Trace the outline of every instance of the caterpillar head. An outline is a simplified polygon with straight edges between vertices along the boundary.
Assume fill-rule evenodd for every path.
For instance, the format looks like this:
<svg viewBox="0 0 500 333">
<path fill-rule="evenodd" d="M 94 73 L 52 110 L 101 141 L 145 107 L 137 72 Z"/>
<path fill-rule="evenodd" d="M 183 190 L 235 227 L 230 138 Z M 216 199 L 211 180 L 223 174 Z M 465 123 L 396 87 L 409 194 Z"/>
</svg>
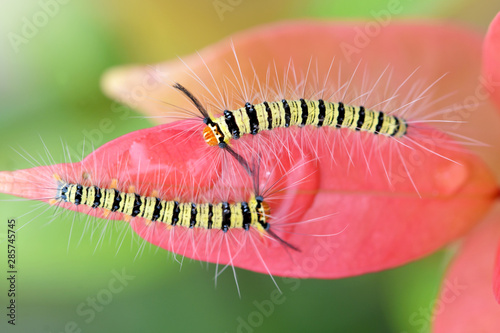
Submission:
<svg viewBox="0 0 500 333">
<path fill-rule="evenodd" d="M 55 201 L 60 200 L 67 201 L 68 199 L 67 195 L 68 195 L 69 188 L 69 184 L 63 181 L 59 175 L 55 174 L 53 176 L 56 181 L 57 186 L 56 199 Z"/>
<path fill-rule="evenodd" d="M 214 134 L 214 129 L 209 125 L 208 125 L 204 128 L 203 133 L 203 137 L 206 143 L 210 146 L 215 146 L 218 144 L 218 140 L 215 133 Z"/>
<path fill-rule="evenodd" d="M 270 208 L 268 204 L 260 194 L 256 196 L 252 197 L 249 203 L 250 209 L 255 211 L 257 216 L 257 220 L 256 227 L 260 232 L 265 233 L 276 240 L 284 246 L 293 250 L 300 252 L 300 250 L 280 237 L 271 229 L 268 221 L 270 217 Z"/>
<path fill-rule="evenodd" d="M 203 131 L 203 137 L 206 143 L 210 146 L 215 146 L 219 145 L 219 143 L 223 142 L 227 144 L 229 140 L 224 135 L 220 130 L 218 125 L 212 122 L 209 122 Z"/>
<path fill-rule="evenodd" d="M 256 219 L 257 217 L 257 221 L 258 228 L 262 228 L 264 230 L 268 230 L 269 226 L 268 222 L 267 222 L 270 217 L 270 208 L 267 202 L 265 202 L 263 197 L 259 195 L 259 196 L 252 197 L 249 203 L 250 209 L 255 211 L 257 214 Z"/>
</svg>

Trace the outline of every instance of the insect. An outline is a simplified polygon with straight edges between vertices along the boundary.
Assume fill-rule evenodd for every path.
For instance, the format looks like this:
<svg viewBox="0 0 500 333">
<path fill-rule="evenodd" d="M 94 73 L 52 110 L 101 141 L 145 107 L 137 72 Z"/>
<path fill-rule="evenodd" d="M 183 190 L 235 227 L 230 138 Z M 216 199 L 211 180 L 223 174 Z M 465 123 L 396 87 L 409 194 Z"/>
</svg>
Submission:
<svg viewBox="0 0 500 333">
<path fill-rule="evenodd" d="M 243 135 L 250 134 L 255 135 L 263 131 L 278 128 L 287 128 L 291 126 L 307 126 L 345 128 L 357 131 L 363 131 L 397 138 L 401 138 L 407 133 L 408 125 L 404 119 L 378 111 L 371 110 L 361 106 L 346 105 L 341 102 L 336 103 L 326 102 L 322 99 L 314 100 L 307 100 L 302 98 L 298 100 L 285 100 L 270 102 L 265 101 L 254 105 L 249 102 L 245 102 L 245 106 L 233 111 L 223 110 L 223 116 L 212 118 L 196 97 L 180 84 L 176 83 L 174 87 L 186 95 L 193 103 L 203 116 L 203 120 L 206 126 L 203 130 L 203 138 L 209 146 L 218 146 L 225 149 L 232 139 L 237 140 Z"/>
<path fill-rule="evenodd" d="M 122 213 L 127 221 L 134 217 L 142 218 L 150 222 L 158 222 L 167 226 L 188 228 L 219 229 L 226 233 L 233 228 L 239 228 L 248 231 L 251 227 L 261 233 L 267 233 L 292 249 L 298 250 L 280 238 L 271 230 L 268 221 L 270 214 L 270 207 L 261 195 L 252 195 L 248 201 L 230 203 L 225 201 L 217 203 L 180 202 L 172 200 L 164 200 L 158 197 L 146 196 L 135 193 L 128 193 L 120 191 L 115 188 L 100 188 L 96 186 L 87 186 L 75 183 L 66 182 L 56 175 L 57 183 L 57 193 L 53 202 L 61 201 L 73 204 L 77 206 L 84 205 L 93 209 L 103 208 L 107 214 L 111 212 Z"/>
<path fill-rule="evenodd" d="M 417 71 L 402 77 L 399 85 L 394 83 L 394 69 L 387 67 L 381 71 L 374 81 L 368 84 L 367 74 L 359 75 L 357 66 L 349 76 L 342 72 L 341 66 L 334 68 L 334 61 L 325 72 L 314 71 L 314 60 L 310 61 L 308 67 L 298 68 L 291 60 L 286 68 L 280 70 L 275 66 L 254 66 L 238 59 L 236 51 L 232 45 L 232 59 L 226 60 L 229 74 L 222 77 L 216 76 L 202 58 L 207 73 L 199 69 L 195 72 L 186 64 L 194 81 L 188 86 L 173 79 L 172 88 L 178 92 L 194 107 L 195 112 L 185 107 L 173 107 L 172 115 L 194 115 L 204 123 L 193 125 L 207 147 L 220 147 L 220 151 L 239 154 L 246 151 L 267 151 L 272 155 L 272 147 L 281 146 L 290 150 L 297 148 L 319 159 L 326 156 L 330 161 L 347 167 L 356 166 L 354 161 L 361 161 L 368 178 L 372 175 L 376 165 L 382 165 L 382 174 L 391 186 L 409 179 L 416 192 L 420 194 L 419 185 L 413 178 L 413 162 L 406 159 L 404 150 L 423 151 L 457 164 L 449 152 L 457 149 L 456 143 L 461 141 L 468 145 L 481 145 L 477 141 L 454 133 L 445 129 L 447 125 L 456 126 L 460 121 L 438 119 L 442 115 L 454 110 L 449 108 L 440 109 L 434 106 L 437 102 L 432 93 L 432 89 L 443 77 L 426 84 L 420 82 L 411 87 L 411 79 Z M 224 158 L 224 153 L 216 153 L 209 158 L 216 163 Z M 427 124 L 436 123 L 441 126 L 441 130 Z M 206 151 L 207 156 L 213 152 Z"/>
</svg>

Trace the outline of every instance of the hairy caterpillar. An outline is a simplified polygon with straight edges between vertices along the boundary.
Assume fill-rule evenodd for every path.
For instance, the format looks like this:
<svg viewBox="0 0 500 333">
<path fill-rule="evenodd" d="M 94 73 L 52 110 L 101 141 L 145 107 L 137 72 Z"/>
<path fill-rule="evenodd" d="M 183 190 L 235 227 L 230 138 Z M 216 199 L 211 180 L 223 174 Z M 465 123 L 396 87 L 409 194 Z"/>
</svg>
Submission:
<svg viewBox="0 0 500 333">
<path fill-rule="evenodd" d="M 279 102 L 264 102 L 254 105 L 249 102 L 245 102 L 245 106 L 234 111 L 224 110 L 223 115 L 212 119 L 205 108 L 201 104 L 187 89 L 178 83 L 173 86 L 183 93 L 190 99 L 203 116 L 203 120 L 206 126 L 203 130 L 203 137 L 208 146 L 219 146 L 224 149 L 231 139 L 239 139 L 241 135 L 250 134 L 255 135 L 262 131 L 283 127 L 297 126 L 301 127 L 311 125 L 319 128 L 323 126 L 328 127 L 345 128 L 357 131 L 365 131 L 369 133 L 401 138 L 406 134 L 408 125 L 405 120 L 392 115 L 388 115 L 381 111 L 374 111 L 361 106 L 345 105 L 341 102 L 336 103 L 326 102 L 321 99 L 317 100 L 289 100 L 283 99 Z"/>
<path fill-rule="evenodd" d="M 57 176 L 58 183 L 56 199 L 76 205 L 84 205 L 93 209 L 101 208 L 109 212 L 124 213 L 126 222 L 134 217 L 143 218 L 148 221 L 162 223 L 173 227 L 178 226 L 188 228 L 219 229 L 226 233 L 233 228 L 239 228 L 248 231 L 251 227 L 262 233 L 266 232 L 291 248 L 297 249 L 281 239 L 271 230 L 268 221 L 271 212 L 268 204 L 261 195 L 253 195 L 246 201 L 231 203 L 227 202 L 213 203 L 180 202 L 163 200 L 157 197 L 151 197 L 138 194 L 121 192 L 114 188 L 100 188 L 96 186 L 88 186 L 64 182 Z"/>
<path fill-rule="evenodd" d="M 411 73 L 398 85 L 392 83 L 395 73 L 386 66 L 368 89 L 366 73 L 360 78 L 356 74 L 359 64 L 350 76 L 346 76 L 340 68 L 333 70 L 333 61 L 326 72 L 314 72 L 314 61 L 310 60 L 307 68 L 298 68 L 292 61 L 280 72 L 274 64 L 274 82 L 271 74 L 272 66 L 262 68 L 240 61 L 233 45 L 232 50 L 232 61 L 226 61 L 229 74 L 219 79 L 202 59 L 208 73 L 208 79 L 188 67 L 194 80 L 189 86 L 171 78 L 172 85 L 197 111 L 192 111 L 187 107 L 180 107 L 167 103 L 175 110 L 170 117 L 180 114 L 198 115 L 204 124 L 193 125 L 208 147 L 217 146 L 233 154 L 248 151 L 267 151 L 272 154 L 272 147 L 276 145 L 292 150 L 296 147 L 319 158 L 326 154 L 333 163 L 347 163 L 353 166 L 355 160 L 361 161 L 368 178 L 374 168 L 374 163 L 383 165 L 382 175 L 392 187 L 406 178 L 411 181 L 416 192 L 420 193 L 419 184 L 414 181 L 412 162 L 404 158 L 403 149 L 422 150 L 454 163 L 461 163 L 452 159 L 450 151 L 459 149 L 451 137 L 459 138 L 464 144 L 481 145 L 476 141 L 460 135 L 454 135 L 453 131 L 441 131 L 425 124 L 457 125 L 454 121 L 438 119 L 440 115 L 453 111 L 453 107 L 438 109 L 433 105 L 438 102 L 432 98 L 431 88 L 438 84 L 442 77 L 424 86 L 421 82 L 415 87 L 407 87 L 415 72 Z M 216 163 L 224 156 L 223 152 L 209 158 Z M 410 90 L 405 99 L 399 96 L 404 90 Z M 378 90 L 383 90 L 384 94 L 374 94 Z"/>
</svg>

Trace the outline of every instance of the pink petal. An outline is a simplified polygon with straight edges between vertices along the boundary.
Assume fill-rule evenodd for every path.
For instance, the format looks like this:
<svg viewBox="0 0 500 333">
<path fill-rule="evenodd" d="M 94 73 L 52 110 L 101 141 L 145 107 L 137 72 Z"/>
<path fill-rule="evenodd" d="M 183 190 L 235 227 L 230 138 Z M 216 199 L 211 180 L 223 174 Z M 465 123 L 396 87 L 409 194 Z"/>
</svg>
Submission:
<svg viewBox="0 0 500 333">
<path fill-rule="evenodd" d="M 491 95 L 492 100 L 500 107 L 500 14 L 498 14 L 491 24 L 485 39 L 483 49 L 483 75 L 485 79 L 485 86 L 487 90 Z"/>
<path fill-rule="evenodd" d="M 496 299 L 499 304 L 500 302 L 500 245 L 499 247 L 497 253 L 495 264 L 495 269 L 493 279 L 493 288 Z"/>
<path fill-rule="evenodd" d="M 235 78 L 234 71 L 239 75 L 231 45 L 233 44 L 240 62 L 242 75 L 250 81 L 254 76 L 254 69 L 264 83 L 267 69 L 274 71 L 274 63 L 280 75 L 292 60 L 297 73 L 305 72 L 310 65 L 317 66 L 320 72 L 326 72 L 334 60 L 333 72 L 335 77 L 339 66 L 346 81 L 359 65 L 367 67 L 373 81 L 388 64 L 395 69 L 393 81 L 400 83 L 418 68 L 417 77 L 429 84 L 442 75 L 448 75 L 432 92 L 439 96 L 453 92 L 455 101 L 461 103 L 468 88 L 477 86 L 480 57 L 481 37 L 474 33 L 451 26 L 399 24 L 385 26 L 364 24 L 339 24 L 298 21 L 259 27 L 231 36 L 231 40 L 224 40 L 208 47 L 195 54 L 183 58 L 147 66 L 129 66 L 112 69 L 102 79 L 103 90 L 111 97 L 128 104 L 150 116 L 165 116 L 173 110 L 158 102 L 162 101 L 176 106 L 190 108 L 189 104 L 184 97 L 171 87 L 172 82 L 180 82 L 198 95 L 209 97 L 192 76 L 193 71 L 213 93 L 217 93 L 214 80 L 220 85 L 224 77 Z M 241 86 L 227 86 L 226 96 L 240 95 Z M 360 90 L 363 77 L 359 74 L 352 83 L 353 89 Z M 276 89 L 276 83 L 271 80 L 269 89 Z M 159 118 L 158 122 L 170 122 L 170 118 Z M 380 86 L 374 94 L 383 92 L 384 86 Z M 411 89 L 411 85 L 403 89 L 403 93 Z M 447 101 L 447 106 L 454 102 Z"/>
<path fill-rule="evenodd" d="M 152 120 L 162 123 L 178 120 L 180 109 L 186 109 L 196 113 L 187 99 L 171 86 L 175 82 L 180 82 L 209 107 L 220 100 L 217 84 L 231 107 L 241 107 L 241 97 L 240 75 L 250 82 L 257 76 L 263 84 L 270 68 L 271 79 L 266 89 L 270 91 L 278 89 L 273 79 L 276 67 L 278 77 L 282 78 L 291 61 L 299 78 L 311 66 L 310 78 L 317 70 L 321 75 L 327 73 L 333 61 L 331 76 L 336 79 L 339 71 L 342 85 L 352 79 L 348 94 L 352 98 L 371 87 L 375 81 L 388 65 L 394 70 L 389 85 L 389 92 L 385 91 L 385 80 L 370 95 L 381 99 L 395 97 L 390 94 L 416 70 L 411 80 L 404 85 L 394 100 L 396 105 L 405 103 L 405 96 L 409 96 L 416 85 L 427 87 L 444 75 L 427 94 L 437 102 L 417 115 L 407 114 L 419 118 L 443 109 L 454 109 L 443 116 L 444 120 L 458 121 L 463 123 L 453 125 L 451 131 L 495 147 L 500 143 L 500 120 L 494 107 L 488 103 L 488 95 L 484 93 L 481 75 L 482 37 L 474 32 L 448 25 L 396 24 L 385 25 L 372 23 L 340 24 L 299 21 L 259 27 L 233 35 L 230 40 L 224 40 L 208 47 L 195 54 L 178 59 L 148 66 L 134 66 L 118 67 L 107 72 L 102 81 L 103 90 L 110 96 L 153 118 Z M 500 154 L 491 148 L 470 147 L 481 156 L 500 178 Z M 206 85 L 208 91 L 195 80 L 194 74 Z M 237 65 L 232 48 L 233 43 L 239 61 Z M 224 84 L 228 77 L 232 84 Z M 207 92 L 213 92 L 215 99 Z M 193 117 L 184 113 L 183 117 Z M 497 57 L 500 52 L 492 53 Z"/>
<path fill-rule="evenodd" d="M 275 179 L 285 174 L 283 182 L 290 186 L 275 197 L 270 197 L 273 230 L 285 241 L 299 248 L 298 252 L 284 246 L 279 242 L 237 229 L 226 238 L 220 230 L 198 230 L 167 227 L 160 223 L 149 224 L 139 217 L 131 221 L 132 228 L 143 238 L 166 249 L 192 258 L 236 266 L 265 273 L 295 277 L 333 278 L 360 274 L 396 266 L 429 254 L 450 241 L 462 235 L 484 215 L 497 195 L 497 188 L 493 178 L 484 164 L 474 155 L 461 151 L 446 151 L 446 156 L 459 164 L 419 149 L 400 149 L 401 157 L 409 162 L 412 179 L 418 188 L 421 198 L 417 193 L 408 175 L 397 170 L 391 186 L 385 177 L 382 162 L 371 165 L 372 176 L 368 174 L 362 154 L 347 154 L 342 143 L 328 140 L 334 146 L 318 145 L 320 159 L 310 161 L 311 150 L 289 145 L 289 150 L 261 156 L 262 175 L 270 174 Z M 216 157 L 220 150 L 206 145 L 197 129 L 192 129 L 192 121 L 184 121 L 134 132 L 108 143 L 78 163 L 0 173 L 0 191 L 16 195 L 47 200 L 54 197 L 57 189 L 54 173 L 67 181 L 109 187 L 113 178 L 119 179 L 118 190 L 127 191 L 132 184 L 136 193 L 151 195 L 153 190 L 157 190 L 160 197 L 170 200 L 219 202 L 225 196 L 234 201 L 245 199 L 253 192 L 249 177 L 232 175 L 231 168 L 222 168 Z M 96 216 L 103 216 L 102 210 L 63 203 L 63 207 Z M 336 150 L 336 163 L 332 163 L 328 153 L 328 147 Z M 284 164 L 283 169 L 275 168 L 275 155 Z M 283 132 L 275 134 L 275 140 L 286 140 L 287 136 Z M 110 214 L 109 219 L 123 219 L 122 214 Z M 440 147 L 432 147 L 437 154 L 444 153 Z M 382 149 L 381 156 L 388 156 L 387 152 Z M 420 169 L 434 172 L 415 172 Z"/>
<path fill-rule="evenodd" d="M 495 211 L 485 222 L 480 224 L 466 239 L 454 261 L 447 271 L 439 298 L 435 307 L 435 316 L 433 325 L 435 333 L 486 332 L 500 332 L 500 306 L 497 302 L 491 286 L 494 279 L 498 282 L 498 267 L 494 274 L 493 267 L 495 255 L 500 239 L 500 211 L 497 204 Z"/>
</svg>

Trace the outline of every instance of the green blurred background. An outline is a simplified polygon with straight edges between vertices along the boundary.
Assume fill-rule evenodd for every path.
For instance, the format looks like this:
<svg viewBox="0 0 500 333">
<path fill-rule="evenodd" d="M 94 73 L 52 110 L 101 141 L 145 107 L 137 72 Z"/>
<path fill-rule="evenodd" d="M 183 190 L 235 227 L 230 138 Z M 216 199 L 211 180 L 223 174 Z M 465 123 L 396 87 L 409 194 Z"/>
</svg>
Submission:
<svg viewBox="0 0 500 333">
<path fill-rule="evenodd" d="M 2 241 L 0 282 L 2 332 L 158 332 L 207 332 L 427 332 L 434 299 L 451 252 L 441 252 L 423 260 L 394 270 L 341 280 L 304 280 L 284 281 L 278 278 L 283 294 L 271 313 L 259 310 L 259 304 L 267 304 L 276 289 L 268 276 L 237 269 L 242 298 L 238 297 L 232 273 L 228 270 L 219 277 L 217 287 L 214 286 L 214 267 L 185 259 L 181 266 L 166 251 L 142 244 L 122 222 L 108 224 L 106 229 L 97 224 L 94 231 L 84 229 L 85 218 L 71 214 L 58 217 L 51 222 L 53 212 L 24 214 L 38 207 L 38 203 L 11 201 L 12 197 L 0 195 L 0 239 L 5 239 L 7 218 L 18 217 L 18 225 L 30 223 L 17 233 L 18 285 L 17 326 L 6 325 L 5 313 L 7 285 L 5 280 L 6 242 Z M 32 165 L 16 152 L 23 149 L 37 160 L 47 146 L 56 162 L 64 161 L 61 141 L 78 151 L 83 139 L 105 119 L 111 119 L 112 129 L 92 139 L 95 147 L 124 134 L 151 125 L 130 110 L 127 120 L 100 91 L 99 82 L 101 74 L 112 66 L 131 63 L 153 63 L 194 52 L 234 32 L 264 23 L 297 18 L 344 20 L 370 20 L 371 12 L 386 8 L 390 0 L 338 1 L 267 1 L 262 0 L 132 1 L 25 0 L 3 2 L 0 24 L 2 38 L 0 94 L 0 170 L 26 169 Z M 497 1 L 449 0 L 401 1 L 403 12 L 397 19 L 454 21 L 483 32 L 500 7 Z M 115 275 L 124 271 L 132 277 L 118 293 L 109 292 Z M 21 35 L 33 19 L 40 23 L 25 40 L 12 44 L 13 34 Z M 104 304 L 92 313 L 87 302 L 96 297 Z M 218 12 L 214 7 L 225 8 L 225 12 Z"/>
</svg>

